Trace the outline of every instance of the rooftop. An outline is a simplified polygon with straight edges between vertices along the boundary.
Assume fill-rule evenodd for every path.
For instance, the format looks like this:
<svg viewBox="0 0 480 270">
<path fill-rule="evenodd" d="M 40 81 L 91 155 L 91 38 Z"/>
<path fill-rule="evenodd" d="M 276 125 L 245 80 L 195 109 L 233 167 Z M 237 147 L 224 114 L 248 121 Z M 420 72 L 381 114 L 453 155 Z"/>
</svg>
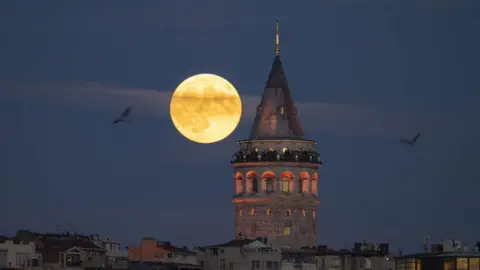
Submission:
<svg viewBox="0 0 480 270">
<path fill-rule="evenodd" d="M 285 72 L 284 72 L 279 52 L 279 26 L 277 21 L 276 38 L 276 42 L 275 57 L 272 66 L 264 91 L 260 104 L 257 107 L 257 112 L 250 135 L 250 139 L 303 139 L 304 135 L 303 129 L 299 120 L 297 108 L 294 103 L 288 84 Z"/>
</svg>

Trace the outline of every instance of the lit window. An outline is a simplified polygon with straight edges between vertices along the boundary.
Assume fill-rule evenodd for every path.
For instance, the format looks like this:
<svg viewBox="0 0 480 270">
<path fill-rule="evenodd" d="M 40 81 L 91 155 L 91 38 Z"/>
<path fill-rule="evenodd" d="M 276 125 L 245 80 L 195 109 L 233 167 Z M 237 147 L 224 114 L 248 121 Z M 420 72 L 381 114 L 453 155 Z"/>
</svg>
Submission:
<svg viewBox="0 0 480 270">
<path fill-rule="evenodd" d="M 450 260 L 446 260 L 448 261 L 444 261 L 444 270 L 453 270 L 454 268 L 454 262 Z"/>
<path fill-rule="evenodd" d="M 316 209 L 312 210 L 312 216 L 315 217 L 316 217 L 316 210 L 314 210 Z"/>
<path fill-rule="evenodd" d="M 240 215 L 238 216 L 243 216 L 243 211 L 241 208 L 238 213 Z"/>
<path fill-rule="evenodd" d="M 282 149 L 283 154 L 284 153 L 288 151 L 288 147 L 287 149 L 286 147 Z"/>
<path fill-rule="evenodd" d="M 472 270 L 479 270 L 480 263 L 480 259 L 478 258 L 471 258 L 473 257 L 469 258 L 469 269 Z"/>
<path fill-rule="evenodd" d="M 302 209 L 302 215 L 305 216 L 306 216 L 306 210 L 304 209 Z"/>
<path fill-rule="evenodd" d="M 288 215 L 286 216 L 291 216 L 291 210 L 287 210 L 286 214 Z"/>
<path fill-rule="evenodd" d="M 267 209 L 267 216 L 271 216 L 271 209 L 269 209 L 271 208 Z"/>
<path fill-rule="evenodd" d="M 317 180 L 312 180 L 311 192 L 315 195 L 319 194 L 318 193 L 318 187 Z"/>
<path fill-rule="evenodd" d="M 284 229 L 284 234 L 285 236 L 289 236 L 291 233 L 291 227 L 290 226 L 286 226 Z"/>
<path fill-rule="evenodd" d="M 420 259 L 416 259 L 416 268 L 417 270 L 421 270 L 422 269 L 421 265 L 422 266 L 421 260 Z"/>
<path fill-rule="evenodd" d="M 456 261 L 456 270 L 468 270 L 468 258 L 457 258 Z"/>
<path fill-rule="evenodd" d="M 255 214 L 255 208 L 252 208 L 251 211 L 251 216 L 254 216 Z"/>
</svg>

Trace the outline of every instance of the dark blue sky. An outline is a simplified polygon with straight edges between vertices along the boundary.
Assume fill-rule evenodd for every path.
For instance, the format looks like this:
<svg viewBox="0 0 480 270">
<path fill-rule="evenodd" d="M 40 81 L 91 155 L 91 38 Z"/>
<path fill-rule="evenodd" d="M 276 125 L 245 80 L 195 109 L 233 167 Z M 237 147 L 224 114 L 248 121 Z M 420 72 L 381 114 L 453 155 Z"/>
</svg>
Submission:
<svg viewBox="0 0 480 270">
<path fill-rule="evenodd" d="M 321 202 L 318 212 L 318 242 L 340 247 L 357 240 L 388 241 L 396 247 L 413 250 L 420 248 L 423 236 L 431 235 L 434 240 L 450 237 L 473 243 L 479 236 L 478 200 L 480 172 L 478 165 L 480 129 L 476 120 L 480 116 L 478 66 L 480 62 L 480 1 L 439 1 L 435 4 L 416 1 L 317 1 L 311 4 L 282 1 L 252 1 L 248 4 L 216 1 L 55 1 L 0 1 L 0 123 L 2 127 L 0 135 L 0 233 L 11 234 L 18 228 L 54 232 L 57 224 L 73 231 L 106 234 L 129 245 L 145 235 L 189 245 L 215 243 L 233 238 L 233 210 L 231 204 L 233 181 L 230 157 L 237 147 L 234 141 L 248 137 L 252 111 L 262 92 L 273 59 L 275 20 L 280 19 L 282 61 L 308 137 L 316 140 L 325 164 L 320 173 L 319 191 Z M 219 74 L 234 83 L 243 99 L 245 114 L 238 129 L 227 140 L 211 145 L 198 145 L 183 139 L 173 126 L 168 115 L 169 95 L 185 77 L 204 72 Z M 134 106 L 132 123 L 119 127 L 109 123 L 127 105 Z M 413 135 L 418 131 L 423 132 L 417 146 L 409 147 L 397 143 L 400 137 Z"/>
</svg>

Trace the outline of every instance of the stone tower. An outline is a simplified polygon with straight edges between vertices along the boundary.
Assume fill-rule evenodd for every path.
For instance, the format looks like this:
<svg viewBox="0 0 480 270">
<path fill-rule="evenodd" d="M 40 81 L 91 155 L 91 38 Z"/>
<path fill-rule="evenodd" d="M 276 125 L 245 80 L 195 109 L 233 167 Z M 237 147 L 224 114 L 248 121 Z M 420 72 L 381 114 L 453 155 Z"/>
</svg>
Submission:
<svg viewBox="0 0 480 270">
<path fill-rule="evenodd" d="M 231 162 L 234 168 L 235 194 L 232 201 L 235 207 L 235 234 L 237 238 L 267 238 L 268 243 L 281 247 L 298 248 L 308 246 L 316 246 L 316 206 L 319 202 L 317 197 L 318 175 L 317 171 L 322 163 L 316 150 L 316 141 L 304 139 L 304 133 L 298 115 L 298 110 L 294 103 L 280 58 L 278 21 L 277 23 L 275 56 L 260 104 L 257 107 L 256 115 L 249 139 L 238 142 L 240 149 L 235 154 Z"/>
</svg>

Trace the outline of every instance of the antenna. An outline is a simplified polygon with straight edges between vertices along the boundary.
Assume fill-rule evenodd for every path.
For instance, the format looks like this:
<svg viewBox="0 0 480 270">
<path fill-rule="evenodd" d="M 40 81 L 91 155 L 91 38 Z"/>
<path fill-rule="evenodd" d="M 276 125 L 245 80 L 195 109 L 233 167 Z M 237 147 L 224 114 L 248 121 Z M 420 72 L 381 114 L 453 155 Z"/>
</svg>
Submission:
<svg viewBox="0 0 480 270">
<path fill-rule="evenodd" d="M 280 49 L 279 42 L 279 22 L 277 19 L 276 26 L 276 33 L 275 54 L 277 56 L 279 56 Z"/>
</svg>

